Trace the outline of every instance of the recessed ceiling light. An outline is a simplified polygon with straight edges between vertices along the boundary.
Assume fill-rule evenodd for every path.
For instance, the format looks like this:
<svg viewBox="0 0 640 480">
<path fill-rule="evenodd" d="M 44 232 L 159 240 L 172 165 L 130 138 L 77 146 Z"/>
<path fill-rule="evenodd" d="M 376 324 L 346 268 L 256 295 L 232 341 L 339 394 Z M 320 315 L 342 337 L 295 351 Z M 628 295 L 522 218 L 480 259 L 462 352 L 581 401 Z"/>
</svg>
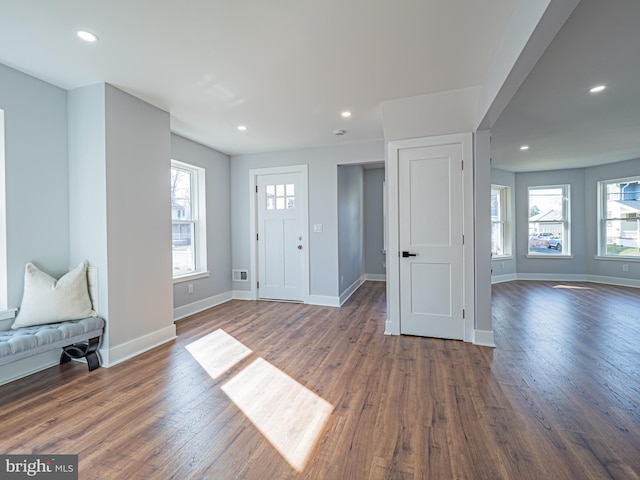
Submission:
<svg viewBox="0 0 640 480">
<path fill-rule="evenodd" d="M 85 41 L 90 42 L 96 42 L 98 39 L 97 35 L 94 34 L 88 31 L 81 30 L 77 32 L 78 37 Z"/>
<path fill-rule="evenodd" d="M 244 125 L 240 125 L 236 128 L 240 131 L 246 131 L 247 129 L 248 128 Z"/>
<path fill-rule="evenodd" d="M 520 148 L 520 150 L 525 151 L 529 149 L 530 147 L 527 145 L 522 145 Z"/>
<path fill-rule="evenodd" d="M 349 111 L 343 111 L 341 114 L 342 117 L 347 118 L 351 116 L 351 112 Z"/>
<path fill-rule="evenodd" d="M 588 91 L 591 93 L 598 93 L 603 91 L 606 89 L 606 85 L 599 85 L 593 87 Z"/>
</svg>

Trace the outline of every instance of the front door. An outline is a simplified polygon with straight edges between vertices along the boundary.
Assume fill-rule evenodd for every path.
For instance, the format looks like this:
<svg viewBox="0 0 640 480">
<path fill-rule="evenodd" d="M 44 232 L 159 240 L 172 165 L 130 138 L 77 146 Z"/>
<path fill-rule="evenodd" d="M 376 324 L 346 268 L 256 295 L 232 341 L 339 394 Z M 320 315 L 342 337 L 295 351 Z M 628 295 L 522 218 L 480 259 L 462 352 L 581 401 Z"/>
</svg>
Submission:
<svg viewBox="0 0 640 480">
<path fill-rule="evenodd" d="M 306 199 L 302 172 L 257 175 L 257 204 L 258 278 L 258 298 L 265 299 L 299 301 L 304 301 L 304 250 L 306 243 L 304 225 L 304 217 L 306 209 Z"/>
<path fill-rule="evenodd" d="M 400 265 L 400 332 L 404 334 L 453 339 L 464 339 L 463 298 L 463 209 L 462 144 L 443 145 L 403 149 L 399 151 L 399 244 L 401 252 Z"/>
</svg>

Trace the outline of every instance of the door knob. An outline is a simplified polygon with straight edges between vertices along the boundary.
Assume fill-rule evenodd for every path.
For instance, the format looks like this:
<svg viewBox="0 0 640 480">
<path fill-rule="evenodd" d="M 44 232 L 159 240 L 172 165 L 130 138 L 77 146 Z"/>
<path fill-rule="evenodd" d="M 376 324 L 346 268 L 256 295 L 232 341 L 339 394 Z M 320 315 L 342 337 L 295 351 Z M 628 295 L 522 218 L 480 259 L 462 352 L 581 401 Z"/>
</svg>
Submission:
<svg viewBox="0 0 640 480">
<path fill-rule="evenodd" d="M 417 256 L 417 254 L 408 252 L 409 251 L 403 251 L 402 253 L 402 257 L 404 258 L 413 257 Z"/>
<path fill-rule="evenodd" d="M 302 245 L 298 245 L 297 248 L 300 250 L 302 250 L 303 246 Z"/>
</svg>

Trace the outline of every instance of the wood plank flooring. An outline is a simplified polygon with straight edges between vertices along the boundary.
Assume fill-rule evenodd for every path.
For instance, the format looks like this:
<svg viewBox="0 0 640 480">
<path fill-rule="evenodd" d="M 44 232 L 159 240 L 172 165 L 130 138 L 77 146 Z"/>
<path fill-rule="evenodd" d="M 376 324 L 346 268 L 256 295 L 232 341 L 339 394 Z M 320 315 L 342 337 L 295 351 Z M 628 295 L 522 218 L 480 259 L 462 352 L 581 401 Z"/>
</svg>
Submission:
<svg viewBox="0 0 640 480">
<path fill-rule="evenodd" d="M 179 339 L 111 368 L 87 372 L 85 366 L 72 361 L 0 387 L 0 453 L 79 453 L 81 479 L 386 479 L 640 479 L 640 290 L 584 283 L 512 282 L 493 286 L 493 311 L 497 348 L 493 349 L 455 341 L 384 335 L 385 309 L 384 283 L 366 282 L 341 309 L 286 303 L 232 301 L 177 323 Z"/>
</svg>

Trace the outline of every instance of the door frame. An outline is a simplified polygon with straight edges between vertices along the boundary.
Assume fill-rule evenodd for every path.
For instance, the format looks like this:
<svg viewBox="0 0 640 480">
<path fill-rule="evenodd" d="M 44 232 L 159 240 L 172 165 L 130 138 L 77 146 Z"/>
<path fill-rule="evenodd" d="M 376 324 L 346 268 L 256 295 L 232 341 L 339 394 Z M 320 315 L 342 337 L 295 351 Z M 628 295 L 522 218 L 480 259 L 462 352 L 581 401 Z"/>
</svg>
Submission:
<svg viewBox="0 0 640 480">
<path fill-rule="evenodd" d="M 464 322 L 464 341 L 473 342 L 475 338 L 475 321 L 474 218 L 473 151 L 472 132 L 392 141 L 388 142 L 385 163 L 385 177 L 387 188 L 388 222 L 387 231 L 387 316 L 384 334 L 400 335 L 401 312 L 400 307 L 400 257 L 399 235 L 400 231 L 399 216 L 399 151 L 404 149 L 455 144 L 460 144 L 462 148 L 462 158 L 464 162 L 463 177 L 463 233 L 465 240 L 463 247 L 463 307 L 465 311 Z"/>
<path fill-rule="evenodd" d="M 287 166 L 259 168 L 249 170 L 249 179 L 250 187 L 249 191 L 250 221 L 250 271 L 253 275 L 250 274 L 250 295 L 252 300 L 258 300 L 258 294 L 257 283 L 259 276 L 259 269 L 257 254 L 257 240 L 256 238 L 258 229 L 257 200 L 257 178 L 262 175 L 275 175 L 293 173 L 299 173 L 302 177 L 302 192 L 300 192 L 305 201 L 305 207 L 303 210 L 302 229 L 305 234 L 301 243 L 303 248 L 303 268 L 302 279 L 303 303 L 309 303 L 309 290 L 310 286 L 309 275 L 309 264 L 310 260 L 309 251 L 309 212 L 308 179 L 308 164 Z"/>
</svg>

